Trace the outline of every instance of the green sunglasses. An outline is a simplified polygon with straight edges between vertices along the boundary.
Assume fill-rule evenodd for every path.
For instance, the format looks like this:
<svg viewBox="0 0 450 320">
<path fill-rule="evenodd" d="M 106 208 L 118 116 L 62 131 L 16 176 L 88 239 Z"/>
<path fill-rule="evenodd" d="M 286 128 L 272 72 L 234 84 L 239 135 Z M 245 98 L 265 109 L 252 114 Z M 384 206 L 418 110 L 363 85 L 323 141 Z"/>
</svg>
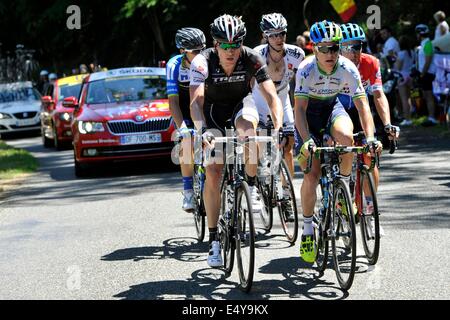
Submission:
<svg viewBox="0 0 450 320">
<path fill-rule="evenodd" d="M 239 49 L 242 45 L 242 43 L 241 42 L 238 42 L 234 43 L 220 43 L 218 44 L 220 48 L 224 50 L 235 49 Z"/>
</svg>

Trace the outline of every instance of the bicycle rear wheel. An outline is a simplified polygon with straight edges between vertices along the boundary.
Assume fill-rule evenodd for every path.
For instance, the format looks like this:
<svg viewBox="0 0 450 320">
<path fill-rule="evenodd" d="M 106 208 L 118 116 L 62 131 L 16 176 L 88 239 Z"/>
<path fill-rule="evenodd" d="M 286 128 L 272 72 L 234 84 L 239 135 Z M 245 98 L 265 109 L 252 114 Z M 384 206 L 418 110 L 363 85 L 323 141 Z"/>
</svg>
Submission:
<svg viewBox="0 0 450 320">
<path fill-rule="evenodd" d="M 200 243 L 204 240 L 205 232 L 205 218 L 206 214 L 203 201 L 203 192 L 202 187 L 204 183 L 204 168 L 195 164 L 194 169 L 194 177 L 193 182 L 194 196 L 194 200 L 195 204 L 193 216 L 197 234 L 197 239 Z"/>
<path fill-rule="evenodd" d="M 253 219 L 253 214 L 251 204 L 251 199 L 248 185 L 244 180 L 238 189 L 236 189 L 235 202 L 237 210 L 235 216 L 237 219 L 235 224 L 236 228 L 236 255 L 240 281 L 240 288 L 245 292 L 249 292 L 251 288 L 253 280 L 254 270 L 255 242 L 255 235 Z"/>
<path fill-rule="evenodd" d="M 361 174 L 360 183 L 359 203 L 362 210 L 360 226 L 364 250 L 370 266 L 376 264 L 379 255 L 380 243 L 380 233 L 379 216 L 376 192 L 374 182 L 372 176 L 365 166 L 360 171 Z M 371 197 L 373 202 L 373 213 L 367 212 L 368 207 L 365 200 L 367 196 Z M 367 190 L 369 194 L 364 193 L 364 183 L 368 184 Z"/>
<path fill-rule="evenodd" d="M 277 180 L 277 186 L 274 186 L 276 189 L 277 206 L 283 230 L 288 240 L 293 245 L 297 239 L 298 235 L 298 216 L 296 200 L 295 196 L 295 192 L 292 181 L 292 178 L 284 158 L 280 163 L 279 176 Z"/>
<path fill-rule="evenodd" d="M 340 286 L 344 290 L 349 290 L 353 282 L 356 266 L 356 234 L 355 229 L 353 207 L 348 186 L 341 180 L 337 180 L 334 185 L 333 200 L 331 211 L 331 225 L 333 232 L 331 239 L 335 272 Z"/>
<path fill-rule="evenodd" d="M 228 195 L 229 188 L 227 182 L 223 180 L 221 191 L 221 209 L 218 227 L 220 243 L 221 243 L 223 263 L 224 265 L 224 270 L 229 277 L 233 269 L 235 253 L 235 246 L 232 235 L 233 227 L 232 227 L 234 222 L 232 213 L 233 211 L 231 201 L 228 201 L 228 198 L 233 195 Z"/>
<path fill-rule="evenodd" d="M 317 246 L 317 254 L 315 263 L 319 272 L 323 272 L 327 267 L 329 248 L 328 238 L 326 233 L 327 227 L 327 216 L 323 205 L 323 201 L 322 190 L 319 184 L 316 189 L 316 204 L 315 204 L 313 221 L 314 225 L 314 235 L 316 240 Z"/>
</svg>

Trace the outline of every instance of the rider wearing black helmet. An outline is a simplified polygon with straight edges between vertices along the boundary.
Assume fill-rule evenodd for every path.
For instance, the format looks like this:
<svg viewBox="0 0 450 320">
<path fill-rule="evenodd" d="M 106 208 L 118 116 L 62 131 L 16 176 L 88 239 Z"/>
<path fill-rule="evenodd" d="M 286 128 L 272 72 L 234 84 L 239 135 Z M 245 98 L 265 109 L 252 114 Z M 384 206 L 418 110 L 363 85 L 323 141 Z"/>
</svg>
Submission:
<svg viewBox="0 0 450 320">
<path fill-rule="evenodd" d="M 193 129 L 193 123 L 190 116 L 189 103 L 190 105 L 189 95 L 190 65 L 195 56 L 205 47 L 206 40 L 202 31 L 195 28 L 183 28 L 177 31 L 175 38 L 175 43 L 181 54 L 170 59 L 166 66 L 167 80 L 167 91 L 169 99 L 169 107 L 173 118 L 178 129 L 177 132 L 179 138 L 190 138 L 191 134 L 189 129 Z M 193 169 L 192 152 L 187 155 L 182 156 L 182 150 L 180 150 L 180 164 L 184 187 L 182 209 L 191 213 L 194 209 L 193 184 Z M 190 139 L 186 139 L 182 145 L 182 149 L 187 150 L 191 150 Z"/>
<path fill-rule="evenodd" d="M 243 41 L 246 35 L 245 23 L 238 17 L 225 14 L 215 19 L 211 26 L 211 35 L 214 40 L 214 47 L 204 51 L 192 61 L 191 70 L 190 95 L 191 99 L 191 115 L 197 130 L 216 129 L 215 133 L 223 133 L 228 119 L 233 119 L 235 128 L 240 136 L 256 136 L 255 130 L 259 119 L 258 114 L 251 92 L 254 79 L 259 83 L 260 88 L 270 107 L 274 124 L 276 130 L 280 129 L 282 109 L 275 87 L 268 73 L 265 61 L 257 52 L 243 45 Z M 220 247 L 217 230 L 220 206 L 220 181 L 223 164 L 214 163 L 206 166 L 206 180 L 204 195 L 205 206 L 208 219 L 210 250 L 207 261 L 210 267 L 219 267 L 223 263 L 220 252 Z M 257 190 L 255 183 L 257 164 L 246 161 L 245 167 L 252 196 L 252 205 L 254 209 L 261 205 L 258 199 Z M 207 138 L 209 132 L 205 132 L 204 145 L 211 147 Z M 256 150 L 254 144 L 251 149 Z"/>
</svg>

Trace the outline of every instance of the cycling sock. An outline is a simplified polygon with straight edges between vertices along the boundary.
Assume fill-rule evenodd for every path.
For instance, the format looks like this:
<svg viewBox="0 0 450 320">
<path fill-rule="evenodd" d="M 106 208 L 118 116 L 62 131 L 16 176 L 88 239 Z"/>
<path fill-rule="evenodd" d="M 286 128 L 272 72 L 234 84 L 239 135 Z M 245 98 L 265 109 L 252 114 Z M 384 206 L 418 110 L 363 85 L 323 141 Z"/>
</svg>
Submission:
<svg viewBox="0 0 450 320">
<path fill-rule="evenodd" d="M 193 178 L 192 176 L 190 177 L 183 177 L 184 190 L 193 190 Z"/>
<path fill-rule="evenodd" d="M 256 176 L 251 177 L 247 175 L 247 181 L 249 186 L 254 186 L 256 182 Z"/>
<path fill-rule="evenodd" d="M 313 235 L 314 232 L 312 223 L 313 221 L 313 217 L 307 217 L 303 216 L 303 220 L 304 224 L 303 229 L 303 235 L 307 236 L 308 235 Z"/>
<path fill-rule="evenodd" d="M 213 243 L 211 242 L 214 241 L 218 241 L 218 231 L 217 227 L 215 228 L 209 228 L 209 244 Z"/>
</svg>

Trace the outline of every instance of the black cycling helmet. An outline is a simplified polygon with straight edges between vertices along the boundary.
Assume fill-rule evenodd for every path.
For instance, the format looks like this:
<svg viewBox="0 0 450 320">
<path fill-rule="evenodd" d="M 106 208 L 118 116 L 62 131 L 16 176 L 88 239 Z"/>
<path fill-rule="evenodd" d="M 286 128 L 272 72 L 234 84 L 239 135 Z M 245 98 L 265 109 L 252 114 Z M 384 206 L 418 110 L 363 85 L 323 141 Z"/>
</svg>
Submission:
<svg viewBox="0 0 450 320">
<path fill-rule="evenodd" d="M 287 22 L 285 18 L 282 14 L 278 13 L 273 13 L 269 14 L 263 15 L 260 23 L 260 27 L 262 31 L 266 34 L 269 34 L 283 31 L 287 31 Z"/>
<path fill-rule="evenodd" d="M 215 19 L 211 25 L 211 35 L 213 39 L 219 42 L 233 43 L 238 42 L 242 42 L 246 35 L 246 29 L 245 24 L 240 17 L 225 14 Z"/>
<path fill-rule="evenodd" d="M 206 47 L 206 41 L 204 33 L 200 29 L 195 28 L 186 27 L 188 28 L 183 28 L 177 31 L 175 38 L 176 47 L 180 49 L 191 50 L 200 50 Z"/>
</svg>

